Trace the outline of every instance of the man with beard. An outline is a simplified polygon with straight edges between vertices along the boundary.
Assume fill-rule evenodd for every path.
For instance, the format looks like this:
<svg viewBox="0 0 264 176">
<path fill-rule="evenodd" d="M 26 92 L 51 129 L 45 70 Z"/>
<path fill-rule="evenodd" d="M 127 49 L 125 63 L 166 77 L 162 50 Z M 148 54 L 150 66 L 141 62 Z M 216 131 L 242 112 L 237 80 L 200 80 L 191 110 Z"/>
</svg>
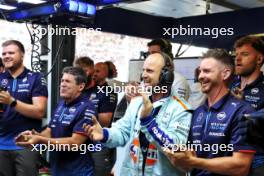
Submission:
<svg viewBox="0 0 264 176">
<path fill-rule="evenodd" d="M 156 53 L 148 56 L 144 63 L 143 68 L 142 78 L 146 89 L 152 89 L 152 94 L 149 98 L 144 92 L 140 91 L 141 95 L 132 99 L 124 116 L 119 120 L 110 128 L 102 128 L 95 118 L 93 119 L 94 125 L 85 125 L 85 130 L 92 140 L 103 142 L 107 147 L 111 148 L 119 146 L 125 146 L 125 159 L 122 164 L 121 169 L 121 175 L 132 176 L 179 176 L 184 174 L 183 172 L 172 166 L 164 154 L 161 148 L 173 144 L 181 144 L 186 143 L 191 119 L 190 106 L 175 96 L 171 96 L 171 87 L 174 79 L 173 68 L 173 63 L 170 57 L 163 53 Z M 161 90 L 162 87 L 167 87 L 166 91 Z"/>
<path fill-rule="evenodd" d="M 37 166 L 38 158 L 38 153 L 30 151 L 29 149 L 25 149 L 15 144 L 14 139 L 21 131 L 36 129 L 38 132 L 41 128 L 42 119 L 45 114 L 46 110 L 48 92 L 47 90 L 46 81 L 40 73 L 35 73 L 24 67 L 23 62 L 25 51 L 23 44 L 21 42 L 14 40 L 7 40 L 2 45 L 2 60 L 5 68 L 5 72 L 0 74 L 0 86 L 8 91 L 0 91 L 0 102 L 3 106 L 2 112 L 0 112 L 0 175 L 7 176 L 19 175 L 20 176 L 34 176 L 38 175 L 38 170 Z"/>
<path fill-rule="evenodd" d="M 236 41 L 235 46 L 236 53 L 235 62 L 235 72 L 237 76 L 232 84 L 232 88 L 234 92 L 240 96 L 246 101 L 251 104 L 251 106 L 257 110 L 264 108 L 264 77 L 262 71 L 261 73 L 261 68 L 264 62 L 264 42 L 258 37 L 250 36 L 246 36 Z"/>
<path fill-rule="evenodd" d="M 250 36 L 245 36 L 236 41 L 234 46 L 236 51 L 235 66 L 237 76 L 235 78 L 232 87 L 233 92 L 239 97 L 249 103 L 254 108 L 257 110 L 264 109 L 264 78 L 261 68 L 264 62 L 264 41 L 260 37 Z M 252 131 L 248 128 L 248 133 L 247 142 L 248 142 L 257 146 L 261 143 L 262 147 L 264 142 L 256 139 L 258 139 L 251 135 L 254 133 L 263 134 L 264 118 L 256 118 L 251 120 L 247 120 L 247 125 L 250 126 Z M 260 175 L 264 173 L 264 155 L 263 151 L 261 152 L 257 152 L 254 158 L 252 165 L 253 173 L 250 175 L 255 176 Z"/>
<path fill-rule="evenodd" d="M 184 168 L 191 169 L 191 174 L 197 176 L 204 176 L 235 175 L 244 176 L 249 172 L 254 153 L 251 147 L 244 144 L 240 137 L 238 125 L 242 114 L 246 113 L 250 113 L 254 111 L 252 107 L 243 101 L 236 98 L 229 92 L 228 85 L 234 70 L 234 62 L 230 55 L 225 50 L 219 49 L 213 49 L 207 51 L 203 56 L 200 65 L 199 83 L 200 81 L 202 92 L 206 94 L 207 98 L 206 102 L 195 110 L 192 121 L 189 139 L 190 141 L 189 150 L 173 153 L 171 150 L 167 152 L 168 157 L 175 166 Z M 192 149 L 197 151 L 191 151 Z"/>
</svg>

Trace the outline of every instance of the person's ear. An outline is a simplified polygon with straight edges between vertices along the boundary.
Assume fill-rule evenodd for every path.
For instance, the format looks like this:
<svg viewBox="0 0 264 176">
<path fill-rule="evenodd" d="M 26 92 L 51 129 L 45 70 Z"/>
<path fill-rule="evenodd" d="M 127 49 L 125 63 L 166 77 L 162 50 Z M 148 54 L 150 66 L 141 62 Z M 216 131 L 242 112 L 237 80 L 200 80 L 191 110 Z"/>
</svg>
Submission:
<svg viewBox="0 0 264 176">
<path fill-rule="evenodd" d="M 264 56 L 261 54 L 259 55 L 258 55 L 257 59 L 257 63 L 261 66 L 263 64 L 264 60 Z"/>
<path fill-rule="evenodd" d="M 224 71 L 222 73 L 222 78 L 224 81 L 229 79 L 231 75 L 231 70 L 229 69 L 224 69 Z"/>
<path fill-rule="evenodd" d="M 86 84 L 82 83 L 79 85 L 80 91 L 83 91 L 85 87 L 85 85 Z"/>
</svg>

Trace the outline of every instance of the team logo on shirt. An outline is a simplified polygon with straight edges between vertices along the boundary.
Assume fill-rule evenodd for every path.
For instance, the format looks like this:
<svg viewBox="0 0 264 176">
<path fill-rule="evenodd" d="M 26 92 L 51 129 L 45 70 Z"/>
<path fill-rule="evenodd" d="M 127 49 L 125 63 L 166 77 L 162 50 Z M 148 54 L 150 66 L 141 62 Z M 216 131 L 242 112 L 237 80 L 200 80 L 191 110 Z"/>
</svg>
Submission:
<svg viewBox="0 0 264 176">
<path fill-rule="evenodd" d="M 27 77 L 25 77 L 22 81 L 24 84 L 27 80 Z"/>
<path fill-rule="evenodd" d="M 71 107 L 70 109 L 69 107 L 69 112 L 72 113 L 73 113 L 77 110 L 76 109 L 75 107 Z"/>
<path fill-rule="evenodd" d="M 260 91 L 259 90 L 258 88 L 254 88 L 252 89 L 251 90 L 251 94 L 256 94 Z"/>
<path fill-rule="evenodd" d="M 89 100 L 91 101 L 92 100 L 96 98 L 96 94 L 94 93 L 93 92 L 90 96 Z"/>
<path fill-rule="evenodd" d="M 203 113 L 202 112 L 200 113 L 199 114 L 197 118 L 197 122 L 201 121 L 202 117 L 203 117 Z"/>
<path fill-rule="evenodd" d="M 150 143 L 148 147 L 147 152 L 146 165 L 149 166 L 153 166 L 157 161 L 157 149 L 154 144 L 152 144 Z M 138 157 L 141 153 L 140 148 L 139 142 L 140 143 L 138 138 L 134 138 L 133 142 L 130 147 L 130 152 L 129 150 L 131 158 L 132 159 L 134 163 L 138 163 L 139 161 L 138 162 Z"/>
<path fill-rule="evenodd" d="M 222 120 L 226 117 L 226 113 L 225 112 L 221 112 L 217 114 L 217 118 L 218 120 Z"/>
<path fill-rule="evenodd" d="M 46 86 L 47 84 L 47 82 L 45 78 L 43 76 L 41 79 L 41 85 Z"/>
<path fill-rule="evenodd" d="M 8 84 L 8 80 L 7 79 L 3 79 L 1 83 L 2 83 L 3 86 L 6 86 Z"/>
</svg>

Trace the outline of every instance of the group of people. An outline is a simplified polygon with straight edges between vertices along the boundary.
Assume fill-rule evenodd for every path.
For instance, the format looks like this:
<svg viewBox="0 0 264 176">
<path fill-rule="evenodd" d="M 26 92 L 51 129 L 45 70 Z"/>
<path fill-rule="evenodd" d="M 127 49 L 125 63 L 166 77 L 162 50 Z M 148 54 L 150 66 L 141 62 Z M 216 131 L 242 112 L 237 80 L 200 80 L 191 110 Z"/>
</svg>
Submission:
<svg viewBox="0 0 264 176">
<path fill-rule="evenodd" d="M 50 161 L 53 175 L 109 175 L 115 160 L 115 148 L 123 145 L 125 149 L 124 160 L 121 167 L 121 175 L 147 175 L 151 176 L 166 175 L 183 175 L 187 173 L 200 176 L 219 175 L 249 175 L 258 176 L 264 173 L 264 154 L 257 148 L 258 144 L 250 141 L 248 125 L 260 125 L 246 116 L 263 108 L 264 104 L 263 96 L 264 90 L 263 74 L 261 70 L 264 60 L 264 42 L 259 37 L 248 36 L 238 39 L 234 46 L 236 55 L 234 59 L 225 49 L 210 49 L 203 55 L 197 74 L 199 89 L 205 100 L 200 102 L 197 108 L 192 108 L 188 101 L 192 95 L 188 83 L 185 78 L 175 71 L 172 59 L 171 44 L 163 39 L 154 40 L 148 43 L 149 54 L 144 62 L 141 80 L 145 89 L 158 90 L 165 86 L 167 91 L 152 91 L 150 95 L 144 92 L 140 92 L 136 89 L 127 96 L 131 99 L 123 117 L 116 122 L 112 123 L 118 96 L 113 92 L 106 94 L 108 81 L 116 76 L 116 68 L 110 62 L 101 62 L 94 64 L 90 58 L 82 57 L 75 60 L 74 67 L 68 67 L 64 68 L 60 86 L 60 92 L 61 100 L 58 104 L 47 127 L 41 131 L 41 119 L 44 115 L 47 104 L 47 98 L 48 94 L 45 80 L 40 73 L 34 73 L 23 66 L 24 47 L 19 41 L 11 40 L 3 43 L 2 59 L 5 70 L 0 76 L 0 85 L 8 90 L 0 92 L 0 101 L 3 105 L 3 112 L 0 112 L 0 175 L 37 175 L 38 153 L 32 149 L 36 144 L 57 145 L 68 145 L 67 151 L 50 151 Z M 84 144 L 93 146 L 84 155 L 78 150 Z M 77 151 L 72 151 L 77 144 Z"/>
</svg>

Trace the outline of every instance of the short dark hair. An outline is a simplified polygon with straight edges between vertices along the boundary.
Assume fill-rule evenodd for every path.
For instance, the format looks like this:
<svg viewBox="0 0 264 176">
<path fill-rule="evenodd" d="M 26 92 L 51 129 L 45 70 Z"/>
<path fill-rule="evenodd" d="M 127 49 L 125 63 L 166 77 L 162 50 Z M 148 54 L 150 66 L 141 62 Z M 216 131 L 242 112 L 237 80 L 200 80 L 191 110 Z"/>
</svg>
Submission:
<svg viewBox="0 0 264 176">
<path fill-rule="evenodd" d="M 108 69 L 108 78 L 111 79 L 112 79 L 114 75 L 113 68 L 112 70 L 111 65 L 114 65 L 115 66 L 113 62 L 111 61 L 105 61 L 104 63 L 107 65 Z"/>
<path fill-rule="evenodd" d="M 8 40 L 2 43 L 2 47 L 5 47 L 11 45 L 16 45 L 24 55 L 25 51 L 25 49 L 23 44 L 19 41 L 15 40 Z"/>
<path fill-rule="evenodd" d="M 66 67 L 64 68 L 62 73 L 64 74 L 65 73 L 73 75 L 75 78 L 76 84 L 79 85 L 83 83 L 86 85 L 87 81 L 87 77 L 86 74 L 83 69 L 79 67 L 75 67 L 69 66 L 70 67 Z"/>
<path fill-rule="evenodd" d="M 233 76 L 235 67 L 234 59 L 232 57 L 225 49 L 216 48 L 214 49 L 210 49 L 205 53 L 203 53 L 202 58 L 202 59 L 207 58 L 213 58 L 218 61 L 229 67 L 231 70 L 231 76 Z"/>
<path fill-rule="evenodd" d="M 250 44 L 253 48 L 259 52 L 264 55 L 264 40 L 260 37 L 254 36 L 248 35 L 250 36 L 246 36 L 242 37 L 235 42 L 234 46 L 235 50 L 237 48 L 239 48 L 246 44 Z"/>
<path fill-rule="evenodd" d="M 84 67 L 94 67 L 94 62 L 90 57 L 86 56 L 81 56 L 83 57 L 78 57 L 74 62 L 75 66 Z"/>
<path fill-rule="evenodd" d="M 172 60 L 173 58 L 172 47 L 171 43 L 167 40 L 166 39 L 158 38 L 159 39 L 154 39 L 148 43 L 147 44 L 148 47 L 155 45 L 161 46 L 160 47 L 161 51 L 165 53 L 171 57 Z"/>
</svg>

